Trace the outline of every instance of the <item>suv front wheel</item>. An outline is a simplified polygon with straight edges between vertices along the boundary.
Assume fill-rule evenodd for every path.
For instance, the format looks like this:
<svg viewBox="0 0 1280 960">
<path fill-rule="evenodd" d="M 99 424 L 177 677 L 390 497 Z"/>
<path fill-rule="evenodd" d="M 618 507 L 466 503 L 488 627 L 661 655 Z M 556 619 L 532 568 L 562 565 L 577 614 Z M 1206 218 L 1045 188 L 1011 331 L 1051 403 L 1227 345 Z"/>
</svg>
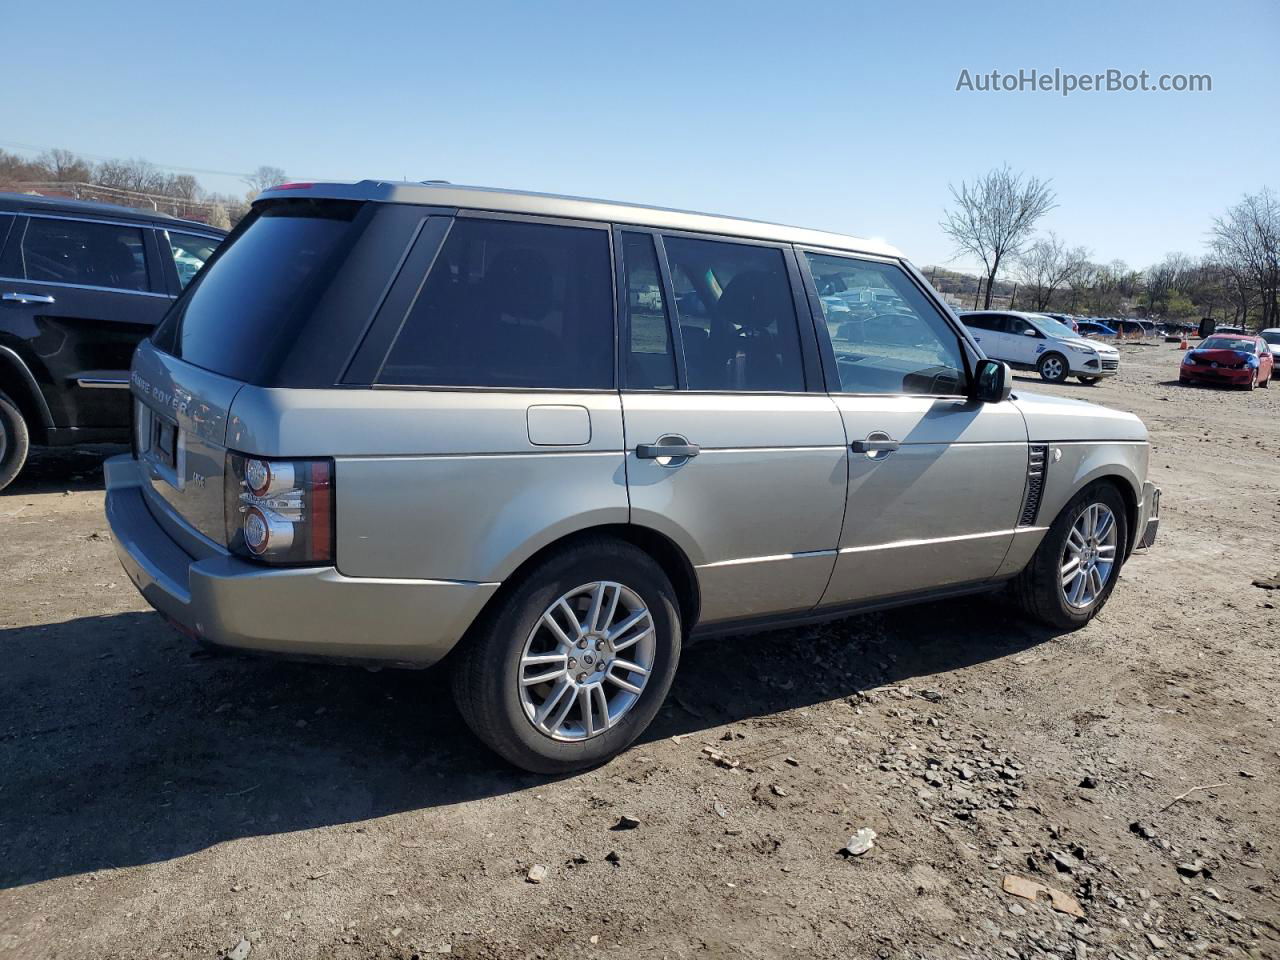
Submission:
<svg viewBox="0 0 1280 960">
<path fill-rule="evenodd" d="M 1013 582 L 1014 596 L 1027 613 L 1049 626 L 1069 630 L 1081 628 L 1102 609 L 1114 588 L 1127 547 L 1129 534 L 1124 503 L 1118 491 L 1108 483 L 1098 483 L 1083 491 L 1067 505 L 1051 525 L 1031 562 Z"/>
<path fill-rule="evenodd" d="M 681 628 L 674 592 L 663 570 L 649 555 L 630 544 L 601 538 L 583 541 L 540 562 L 511 586 L 460 649 L 452 677 L 455 700 L 464 719 L 481 740 L 514 765 L 536 773 L 561 774 L 598 765 L 625 749 L 648 727 L 669 690 L 679 660 Z"/>
<path fill-rule="evenodd" d="M 1053 383 L 1061 383 L 1066 381 L 1069 375 L 1069 366 L 1067 360 L 1060 353 L 1046 353 L 1039 361 L 1037 365 L 1038 372 L 1043 380 Z"/>
<path fill-rule="evenodd" d="M 0 393 L 0 491 L 8 486 L 23 467 L 29 451 L 29 433 L 21 412 L 5 393 Z"/>
</svg>

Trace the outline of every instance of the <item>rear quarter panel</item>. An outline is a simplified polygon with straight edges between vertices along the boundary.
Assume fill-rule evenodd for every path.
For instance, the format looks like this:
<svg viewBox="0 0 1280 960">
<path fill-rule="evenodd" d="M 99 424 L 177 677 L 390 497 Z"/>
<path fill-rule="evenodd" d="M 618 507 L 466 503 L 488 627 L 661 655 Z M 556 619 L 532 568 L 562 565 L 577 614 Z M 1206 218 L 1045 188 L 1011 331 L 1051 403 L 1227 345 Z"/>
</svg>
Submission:
<svg viewBox="0 0 1280 960">
<path fill-rule="evenodd" d="M 306 457 L 328 456 L 335 458 L 336 552 L 338 570 L 346 576 L 498 582 L 506 579 L 528 556 L 565 535 L 599 524 L 627 523 L 628 511 L 620 399 L 616 392 L 592 393 L 338 389 L 326 390 L 245 388 L 237 398 L 228 430 L 228 447 L 265 456 Z M 579 407 L 584 413 L 565 427 L 561 445 L 550 435 L 565 407 Z M 530 439 L 530 408 L 552 407 L 557 416 L 533 419 L 537 444 Z"/>
</svg>

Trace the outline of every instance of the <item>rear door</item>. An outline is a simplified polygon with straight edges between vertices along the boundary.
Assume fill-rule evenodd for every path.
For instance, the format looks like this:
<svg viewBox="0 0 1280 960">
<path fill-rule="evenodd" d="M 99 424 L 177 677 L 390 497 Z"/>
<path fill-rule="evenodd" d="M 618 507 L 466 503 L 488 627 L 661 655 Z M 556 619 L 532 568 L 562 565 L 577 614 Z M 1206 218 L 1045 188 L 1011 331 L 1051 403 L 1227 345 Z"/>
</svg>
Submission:
<svg viewBox="0 0 1280 960">
<path fill-rule="evenodd" d="M 632 522 L 662 531 L 683 548 L 696 567 L 701 592 L 703 624 L 811 609 L 819 600 L 832 571 L 845 495 L 845 437 L 840 415 L 822 389 L 812 324 L 799 325 L 798 278 L 791 249 L 776 245 L 620 228 L 614 245 L 620 254 L 620 299 L 626 468 Z"/>
<path fill-rule="evenodd" d="M 127 430 L 129 421 L 128 370 L 134 348 L 162 318 L 171 301 L 159 270 L 152 228 L 128 222 L 37 214 L 18 218 L 0 264 L 0 322 L 11 335 L 30 344 L 30 355 L 25 358 L 41 382 L 56 427 L 100 432 L 106 429 Z"/>
<path fill-rule="evenodd" d="M 996 574 L 1015 536 L 1028 469 L 1028 445 L 1024 420 L 1012 403 L 986 404 L 967 399 L 967 354 L 943 313 L 898 263 L 809 250 L 801 258 L 816 317 L 822 303 L 814 294 L 816 284 L 837 279 L 848 287 L 891 287 L 902 297 L 895 311 L 869 327 L 862 342 L 846 343 L 821 339 L 827 324 L 817 324 L 833 397 L 848 436 L 848 490 L 837 561 L 822 605 L 837 607 L 982 581 Z"/>
</svg>

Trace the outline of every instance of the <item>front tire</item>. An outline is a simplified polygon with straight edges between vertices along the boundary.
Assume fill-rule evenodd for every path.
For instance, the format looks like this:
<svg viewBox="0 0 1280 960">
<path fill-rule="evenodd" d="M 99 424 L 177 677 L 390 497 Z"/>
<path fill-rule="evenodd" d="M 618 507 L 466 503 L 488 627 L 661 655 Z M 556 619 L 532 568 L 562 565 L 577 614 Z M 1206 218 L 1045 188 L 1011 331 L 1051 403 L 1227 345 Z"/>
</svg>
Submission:
<svg viewBox="0 0 1280 960">
<path fill-rule="evenodd" d="M 20 411 L 7 395 L 0 393 L 0 491 L 6 488 L 16 477 L 26 462 L 30 446 L 29 431 Z"/>
<path fill-rule="evenodd" d="M 1102 609 L 1114 588 L 1129 541 L 1126 508 L 1118 491 L 1108 483 L 1099 483 L 1085 489 L 1068 504 L 1051 525 L 1032 560 L 1013 583 L 1014 595 L 1020 606 L 1032 617 L 1053 628 L 1072 630 L 1082 627 Z"/>
<path fill-rule="evenodd" d="M 1077 378 L 1082 385 L 1093 386 L 1100 382 L 1101 378 L 1100 377 L 1080 376 Z"/>
<path fill-rule="evenodd" d="M 1049 353 L 1042 356 L 1037 365 L 1038 373 L 1044 381 L 1057 384 L 1065 382 L 1069 375 L 1069 366 L 1065 357 L 1057 353 Z"/>
<path fill-rule="evenodd" d="M 647 553 L 628 543 L 594 537 L 548 557 L 511 584 L 465 642 L 453 666 L 452 685 L 459 711 L 478 738 L 514 766 L 540 774 L 564 774 L 600 765 L 625 749 L 647 728 L 663 702 L 674 677 L 681 650 L 681 624 L 673 588 L 660 566 Z"/>
</svg>

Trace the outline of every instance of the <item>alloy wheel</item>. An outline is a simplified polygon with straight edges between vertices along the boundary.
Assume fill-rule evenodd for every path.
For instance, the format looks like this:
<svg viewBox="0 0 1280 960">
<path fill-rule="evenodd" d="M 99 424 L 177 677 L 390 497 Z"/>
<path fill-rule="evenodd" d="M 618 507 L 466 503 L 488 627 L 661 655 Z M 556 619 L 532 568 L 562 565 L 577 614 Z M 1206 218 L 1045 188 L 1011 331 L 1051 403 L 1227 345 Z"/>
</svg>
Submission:
<svg viewBox="0 0 1280 960">
<path fill-rule="evenodd" d="M 613 581 L 596 581 L 579 586 L 557 598 L 543 613 L 525 641 L 518 667 L 519 696 L 526 717 L 541 734 L 563 741 L 580 741 L 594 738 L 613 728 L 636 705 L 653 670 L 657 647 L 653 617 L 639 594 L 624 585 Z"/>
<path fill-rule="evenodd" d="M 1041 372 L 1045 378 L 1052 381 L 1056 381 L 1062 378 L 1064 369 L 1062 361 L 1054 357 L 1049 357 L 1042 363 Z"/>
<path fill-rule="evenodd" d="M 1086 507 L 1073 524 L 1067 536 L 1060 562 L 1061 586 L 1062 594 L 1068 606 L 1077 609 L 1087 609 L 1100 597 L 1115 568 L 1118 545 L 1118 528 L 1115 516 L 1111 509 L 1103 503 L 1092 503 Z"/>
</svg>

